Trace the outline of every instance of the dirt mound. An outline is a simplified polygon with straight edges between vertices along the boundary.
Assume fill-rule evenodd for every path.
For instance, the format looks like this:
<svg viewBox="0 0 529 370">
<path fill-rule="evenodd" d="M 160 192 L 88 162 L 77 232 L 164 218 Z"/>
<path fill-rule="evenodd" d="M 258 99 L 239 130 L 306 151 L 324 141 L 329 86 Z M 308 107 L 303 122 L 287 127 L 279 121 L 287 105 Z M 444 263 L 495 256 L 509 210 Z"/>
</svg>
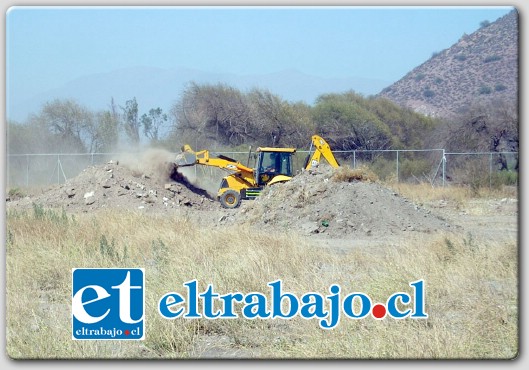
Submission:
<svg viewBox="0 0 529 370">
<path fill-rule="evenodd" d="M 415 204 L 391 190 L 375 182 L 351 181 L 340 181 L 336 171 L 326 165 L 317 169 L 303 172 L 287 183 L 274 185 L 268 188 L 253 202 L 247 202 L 242 205 L 241 211 L 233 216 L 237 222 L 254 224 L 260 228 L 270 228 L 296 231 L 305 234 L 324 234 L 333 237 L 356 236 L 362 237 L 369 236 L 379 237 L 391 235 L 400 235 L 409 231 L 431 232 L 441 229 L 450 230 L 451 226 L 442 218 Z"/>
<path fill-rule="evenodd" d="M 136 162 L 113 160 L 104 165 L 91 166 L 82 171 L 77 177 L 70 179 L 66 183 L 48 188 L 40 194 L 11 202 L 13 206 L 30 206 L 34 203 L 47 207 L 55 207 L 70 210 L 86 212 L 101 208 L 114 208 L 153 211 L 157 212 L 185 207 L 203 210 L 218 209 L 218 205 L 206 191 L 195 187 L 182 175 L 175 171 L 170 161 L 164 161 L 162 157 L 158 155 L 151 156 L 152 161 L 143 161 L 141 157 Z"/>
</svg>

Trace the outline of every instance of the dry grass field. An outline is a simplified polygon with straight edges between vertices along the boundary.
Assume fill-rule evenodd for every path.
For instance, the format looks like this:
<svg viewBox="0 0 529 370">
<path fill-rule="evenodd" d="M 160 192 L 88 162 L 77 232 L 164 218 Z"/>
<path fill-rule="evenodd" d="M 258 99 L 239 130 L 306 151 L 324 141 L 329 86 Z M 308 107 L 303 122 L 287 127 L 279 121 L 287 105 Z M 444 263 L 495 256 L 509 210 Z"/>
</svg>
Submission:
<svg viewBox="0 0 529 370">
<path fill-rule="evenodd" d="M 30 209 L 8 208 L 6 237 L 7 353 L 13 359 L 78 359 L 107 358 L 182 359 L 193 358 L 324 359 L 513 359 L 519 350 L 519 326 L 517 207 L 505 205 L 517 197 L 514 190 L 476 195 L 459 188 L 434 189 L 419 185 L 395 185 L 394 189 L 410 199 L 443 214 L 446 218 L 464 225 L 454 232 L 412 233 L 406 236 L 359 246 L 343 240 L 326 240 L 284 232 L 266 233 L 246 225 L 213 226 L 201 221 L 200 213 L 146 214 L 129 210 L 102 209 L 91 213 L 70 213 L 37 205 Z M 197 278 L 201 290 L 211 283 L 218 292 L 268 292 L 267 282 L 283 279 L 284 289 L 299 295 L 311 291 L 327 294 L 330 284 L 339 284 L 345 292 L 365 292 L 375 301 L 384 302 L 391 293 L 410 290 L 409 282 L 425 279 L 427 319 L 375 320 L 370 317 L 359 320 L 343 318 L 333 330 L 321 330 L 317 320 L 307 320 L 297 317 L 290 320 L 164 319 L 157 311 L 158 298 L 170 291 L 185 293 L 182 283 Z M 144 267 L 146 272 L 146 337 L 144 341 L 73 341 L 71 329 L 71 269 L 81 267 Z"/>
</svg>

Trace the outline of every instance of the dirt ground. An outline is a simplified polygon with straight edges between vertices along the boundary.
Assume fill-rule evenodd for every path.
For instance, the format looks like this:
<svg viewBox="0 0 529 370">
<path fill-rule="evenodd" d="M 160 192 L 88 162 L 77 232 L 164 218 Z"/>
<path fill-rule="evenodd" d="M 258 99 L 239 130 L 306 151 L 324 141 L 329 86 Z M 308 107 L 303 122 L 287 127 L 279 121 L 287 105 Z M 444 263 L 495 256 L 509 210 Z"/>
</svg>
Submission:
<svg viewBox="0 0 529 370">
<path fill-rule="evenodd" d="M 246 225 L 270 232 L 282 232 L 297 233 L 313 240 L 319 244 L 339 250 L 362 246 L 382 246 L 417 235 L 426 235 L 440 231 L 464 233 L 476 238 L 501 241 L 518 239 L 518 199 L 473 199 L 467 202 L 463 208 L 442 200 L 418 205 L 380 183 L 367 181 L 349 181 L 336 178 L 334 169 L 324 166 L 300 173 L 287 183 L 275 185 L 267 189 L 255 200 L 243 201 L 239 209 L 223 209 L 212 194 L 196 186 L 179 172 L 175 172 L 169 155 L 161 150 L 147 153 L 139 160 L 115 159 L 103 165 L 89 167 L 77 176 L 62 184 L 39 189 L 27 189 L 7 197 L 7 209 L 30 209 L 35 204 L 46 207 L 61 208 L 73 213 L 85 213 L 107 208 L 112 208 L 147 213 L 177 213 L 193 219 L 199 225 L 225 227 L 238 224 Z"/>
</svg>

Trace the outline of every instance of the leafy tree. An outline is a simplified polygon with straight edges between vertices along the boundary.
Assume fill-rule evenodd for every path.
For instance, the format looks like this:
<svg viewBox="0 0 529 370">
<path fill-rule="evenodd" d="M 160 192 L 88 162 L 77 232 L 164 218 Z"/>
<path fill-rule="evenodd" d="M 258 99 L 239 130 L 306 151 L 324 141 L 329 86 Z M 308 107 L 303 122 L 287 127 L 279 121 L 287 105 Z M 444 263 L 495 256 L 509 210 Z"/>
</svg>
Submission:
<svg viewBox="0 0 529 370">
<path fill-rule="evenodd" d="M 386 98 L 371 98 L 365 100 L 364 104 L 367 109 L 374 114 L 389 127 L 393 137 L 393 143 L 396 148 L 405 148 L 416 149 L 425 147 L 425 143 L 434 130 L 438 122 L 434 119 L 415 112 L 410 109 L 400 107 Z"/>
<path fill-rule="evenodd" d="M 71 100 L 56 100 L 46 103 L 39 114 L 30 117 L 30 125 L 38 125 L 45 128 L 51 133 L 60 139 L 60 145 L 54 149 L 68 150 L 76 152 L 86 152 L 94 139 L 93 120 L 93 114 L 86 108 Z"/>
<path fill-rule="evenodd" d="M 78 153 L 111 151 L 117 143 L 119 128 L 119 117 L 111 111 L 103 111 L 94 113 L 72 100 L 57 100 L 44 104 L 42 111 L 32 116 L 25 124 L 9 123 L 8 141 L 10 146 L 10 153 Z"/>
<path fill-rule="evenodd" d="M 223 84 L 211 85 L 200 85 L 192 82 L 184 91 L 180 100 L 172 107 L 170 114 L 173 119 L 173 133 L 187 141 L 192 140 L 198 145 L 207 145 L 212 142 L 233 146 L 256 141 L 255 130 L 252 126 L 249 107 L 244 95 L 236 89 Z"/>
<path fill-rule="evenodd" d="M 503 100 L 496 100 L 491 103 L 479 102 L 472 104 L 468 110 L 462 113 L 454 120 L 446 137 L 444 145 L 449 151 L 504 152 L 517 152 L 519 149 L 519 133 L 518 110 L 516 105 Z M 501 168 L 507 168 L 505 161 L 501 163 Z"/>
<path fill-rule="evenodd" d="M 125 107 L 121 107 L 123 114 L 123 125 L 125 133 L 130 143 L 134 145 L 138 145 L 140 141 L 140 133 L 139 135 L 140 123 L 138 113 L 138 104 L 135 97 L 132 99 L 126 101 Z"/>
<path fill-rule="evenodd" d="M 329 94 L 318 97 L 313 113 L 317 131 L 327 139 L 332 147 L 337 150 L 376 149 L 386 149 L 392 147 L 393 142 L 391 133 L 389 127 L 374 114 L 358 103 L 364 99 L 352 92 L 341 94 Z"/>
<path fill-rule="evenodd" d="M 12 121 L 8 121 L 7 126 L 7 150 L 8 154 L 23 154 L 42 153 L 57 152 L 57 146 L 60 142 L 56 136 L 49 131 L 44 125 L 37 124 L 35 121 L 23 123 L 17 123 Z"/>
<path fill-rule="evenodd" d="M 283 137 L 281 144 L 283 146 L 288 146 L 301 148 L 309 145 L 312 134 L 316 133 L 316 129 L 314 121 L 312 117 L 312 110 L 310 106 L 302 102 L 290 103 L 283 102 L 283 107 L 286 125 L 290 129 Z"/>
<path fill-rule="evenodd" d="M 275 146 L 292 146 L 297 147 L 308 143 L 310 139 L 310 135 L 314 130 L 311 118 L 310 107 L 302 103 L 292 104 L 283 100 L 278 96 L 273 94 L 266 90 L 258 89 L 253 89 L 248 95 L 249 104 L 251 108 L 251 113 L 253 125 L 259 131 L 254 134 L 259 140 L 262 145 Z"/>
<path fill-rule="evenodd" d="M 172 107 L 170 114 L 173 125 L 172 138 L 191 142 L 201 146 L 216 143 L 226 146 L 252 145 L 287 146 L 307 143 L 313 130 L 310 107 L 302 103 L 291 104 L 266 90 L 254 89 L 247 93 L 243 93 L 237 89 L 224 84 L 210 85 L 200 85 L 192 82 L 185 90 L 180 100 Z"/>
<path fill-rule="evenodd" d="M 97 139 L 95 143 L 94 151 L 99 152 L 111 152 L 117 145 L 119 137 L 119 118 L 114 114 L 110 111 L 103 111 L 96 113 L 95 118 L 97 125 L 96 135 Z"/>
<path fill-rule="evenodd" d="M 143 127 L 143 131 L 145 136 L 154 141 L 159 141 L 160 130 L 164 125 L 168 119 L 167 115 L 163 113 L 162 109 L 158 107 L 159 108 L 154 109 L 150 109 L 148 114 L 143 114 L 141 117 L 141 124 Z"/>
</svg>

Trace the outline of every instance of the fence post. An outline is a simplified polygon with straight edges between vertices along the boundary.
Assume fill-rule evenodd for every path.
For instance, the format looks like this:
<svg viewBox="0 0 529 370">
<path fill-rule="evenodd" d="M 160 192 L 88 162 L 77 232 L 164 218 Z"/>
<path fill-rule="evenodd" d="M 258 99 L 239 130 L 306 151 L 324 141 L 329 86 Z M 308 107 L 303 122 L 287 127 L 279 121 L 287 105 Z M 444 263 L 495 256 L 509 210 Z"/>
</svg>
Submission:
<svg viewBox="0 0 529 370">
<path fill-rule="evenodd" d="M 446 160 L 445 149 L 442 149 L 442 184 L 444 188 L 445 186 L 446 174 L 445 169 L 446 171 Z"/>
<path fill-rule="evenodd" d="M 397 150 L 396 153 L 396 172 L 397 184 L 399 181 L 399 150 Z"/>
<path fill-rule="evenodd" d="M 489 189 L 493 188 L 492 187 L 492 153 L 493 152 L 489 153 Z"/>
<path fill-rule="evenodd" d="M 26 187 L 29 187 L 29 156 L 30 155 L 26 154 Z"/>
</svg>

